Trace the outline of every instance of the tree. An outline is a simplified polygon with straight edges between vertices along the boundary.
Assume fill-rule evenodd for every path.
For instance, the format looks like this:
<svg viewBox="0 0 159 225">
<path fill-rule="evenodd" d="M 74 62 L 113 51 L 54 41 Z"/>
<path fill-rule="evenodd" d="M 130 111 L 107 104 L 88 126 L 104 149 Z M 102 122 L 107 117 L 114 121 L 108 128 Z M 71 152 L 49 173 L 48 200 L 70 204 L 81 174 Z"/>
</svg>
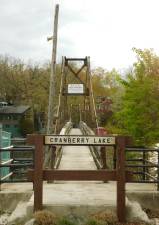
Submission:
<svg viewBox="0 0 159 225">
<path fill-rule="evenodd" d="M 155 55 L 152 50 L 148 50 L 134 49 L 137 55 L 137 61 L 134 65 L 131 73 L 127 74 L 126 79 L 121 79 L 121 82 L 125 90 L 125 93 L 122 99 L 121 109 L 117 113 L 116 111 L 115 117 L 118 127 L 122 128 L 123 132 L 131 135 L 135 137 L 136 143 L 141 144 L 145 144 L 150 145 L 158 142 L 159 132 L 159 57 Z"/>
<path fill-rule="evenodd" d="M 123 88 L 121 84 L 120 85 L 119 80 L 121 76 L 117 70 L 113 69 L 110 71 L 105 70 L 101 68 L 96 68 L 98 69 L 93 70 L 92 75 L 93 73 L 93 87 L 95 99 L 97 96 L 106 97 L 112 101 L 112 104 L 110 104 L 107 112 L 99 112 L 98 115 L 101 127 L 102 126 L 108 126 L 108 122 L 110 127 L 112 113 L 117 111 L 120 106 L 121 101 L 121 97 L 123 93 Z"/>
</svg>

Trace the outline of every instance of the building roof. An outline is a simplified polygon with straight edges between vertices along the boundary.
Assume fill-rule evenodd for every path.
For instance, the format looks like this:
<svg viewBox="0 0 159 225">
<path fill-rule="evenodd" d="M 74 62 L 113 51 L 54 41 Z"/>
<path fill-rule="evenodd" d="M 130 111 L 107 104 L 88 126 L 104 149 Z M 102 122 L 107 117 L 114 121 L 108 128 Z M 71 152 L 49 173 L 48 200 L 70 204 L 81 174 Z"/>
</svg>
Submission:
<svg viewBox="0 0 159 225">
<path fill-rule="evenodd" d="M 30 109 L 30 106 L 25 106 L 27 105 L 23 106 L 25 105 L 21 105 L 19 106 L 8 106 L 0 107 L 0 114 L 22 114 L 26 112 L 26 111 Z"/>
</svg>

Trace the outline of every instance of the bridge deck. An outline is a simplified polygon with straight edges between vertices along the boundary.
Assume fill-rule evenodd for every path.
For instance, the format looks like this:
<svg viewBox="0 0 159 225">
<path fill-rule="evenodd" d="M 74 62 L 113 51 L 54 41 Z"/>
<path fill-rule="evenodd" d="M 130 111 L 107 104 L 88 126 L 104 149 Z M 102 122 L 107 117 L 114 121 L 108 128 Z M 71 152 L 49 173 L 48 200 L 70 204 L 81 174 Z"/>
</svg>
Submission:
<svg viewBox="0 0 159 225">
<path fill-rule="evenodd" d="M 94 162 L 88 146 L 63 146 L 63 153 L 59 168 L 59 170 L 62 169 L 79 170 L 77 169 L 84 170 L 95 170 L 96 168 L 96 166 Z M 81 129 L 77 129 L 73 128 L 70 133 L 72 135 L 80 135 L 82 134 L 80 130 Z"/>
<path fill-rule="evenodd" d="M 112 209 L 115 210 L 116 208 L 116 182 L 101 183 L 101 182 L 92 183 L 90 182 L 69 182 L 65 182 L 49 184 L 44 182 L 43 188 L 44 188 L 43 198 L 44 208 L 50 210 L 59 216 L 81 217 L 87 217 L 92 214 L 100 211 Z M 151 208 L 158 208 L 159 194 L 156 190 L 156 186 L 153 184 L 126 184 L 126 190 L 127 196 L 130 200 L 137 201 L 144 207 Z M 16 183 L 11 184 L 2 184 L 2 190 L 0 193 L 0 199 L 2 199 L 2 205 L 0 208 L 4 209 L 4 206 L 9 205 L 5 208 L 9 207 L 11 201 L 15 202 L 15 199 L 23 200 L 22 196 L 31 195 L 33 193 L 32 184 L 30 183 Z M 33 210 L 33 194 L 32 196 L 27 204 L 27 212 L 28 216 L 32 214 Z M 4 195 L 7 200 L 4 202 Z"/>
</svg>

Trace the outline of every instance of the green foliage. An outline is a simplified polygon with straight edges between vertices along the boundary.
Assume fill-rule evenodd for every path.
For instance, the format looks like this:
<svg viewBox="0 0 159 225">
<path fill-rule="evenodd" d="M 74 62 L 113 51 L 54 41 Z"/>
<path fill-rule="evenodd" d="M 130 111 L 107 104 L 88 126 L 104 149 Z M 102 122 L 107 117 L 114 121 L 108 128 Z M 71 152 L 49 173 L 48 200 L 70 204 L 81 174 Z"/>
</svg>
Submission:
<svg viewBox="0 0 159 225">
<path fill-rule="evenodd" d="M 73 222 L 69 219 L 65 217 L 60 218 L 57 222 L 57 225 L 75 225 L 77 224 Z"/>
<path fill-rule="evenodd" d="M 98 221 L 94 219 L 89 219 L 85 225 L 106 225 L 106 223 L 104 222 Z"/>
<path fill-rule="evenodd" d="M 0 100 L 7 101 L 16 105 L 21 105 L 19 104 L 25 105 L 25 104 L 30 106 L 32 111 L 32 121 L 34 116 L 34 113 L 39 112 L 45 112 L 45 119 L 47 115 L 48 99 L 49 90 L 50 74 L 50 64 L 38 65 L 27 65 L 19 60 L 9 57 L 5 57 L 1 56 L 0 59 Z M 59 92 L 60 74 L 60 68 L 57 64 L 56 90 L 57 96 Z"/>
<path fill-rule="evenodd" d="M 143 51 L 135 49 L 138 57 L 138 62 L 134 64 L 133 72 L 127 74 L 126 79 L 120 80 L 125 90 L 125 93 L 122 98 L 121 107 L 119 111 L 115 113 L 115 119 L 117 123 L 117 126 L 121 128 L 123 132 L 132 135 L 135 139 L 137 144 L 145 144 L 150 145 L 154 143 L 158 142 L 159 130 L 159 100 L 158 102 L 159 96 L 159 59 L 152 51 L 148 50 Z"/>
<path fill-rule="evenodd" d="M 116 100 L 116 97 L 119 96 L 119 92 L 121 92 L 123 91 L 122 87 L 119 82 L 120 78 L 120 74 L 114 69 L 110 70 L 112 71 L 107 71 L 101 68 L 98 68 L 92 71 L 93 78 L 92 79 L 93 83 L 93 87 L 94 95 L 97 96 L 107 96 L 113 99 L 113 104 Z"/>
<path fill-rule="evenodd" d="M 112 101 L 112 103 L 108 111 L 103 113 L 99 113 L 98 115 L 100 123 L 100 126 L 103 126 L 108 123 L 112 114 L 112 112 L 116 112 L 120 107 L 121 103 L 121 96 L 122 96 L 124 91 L 123 87 L 120 83 L 119 81 L 121 78 L 120 74 L 114 69 L 113 69 L 110 71 L 105 70 L 101 68 L 98 68 L 92 71 L 93 79 L 92 77 L 93 84 L 93 88 L 95 99 L 98 95 L 99 96 L 109 97 Z"/>
<path fill-rule="evenodd" d="M 21 129 L 23 132 L 23 134 L 24 136 L 28 134 L 32 134 L 34 131 L 34 124 L 32 119 L 27 118 L 23 118 L 22 120 L 21 118 L 20 125 Z"/>
<path fill-rule="evenodd" d="M 46 100 L 48 95 L 49 73 L 48 69 L 48 65 L 44 65 L 46 66 L 42 67 L 35 65 L 34 66 L 28 65 L 23 64 L 20 60 L 13 59 L 8 57 L 0 57 L 0 98 L 10 102 L 12 102 L 16 104 L 28 104 L 36 109 L 43 109 L 45 108 L 47 104 Z"/>
<path fill-rule="evenodd" d="M 99 119 L 111 133 L 116 133 L 132 135 L 134 138 L 137 144 L 144 145 L 152 145 L 158 141 L 159 131 L 159 57 L 150 49 L 143 50 L 134 48 L 137 59 L 132 68 L 126 73 L 125 78 L 114 69 L 111 71 L 107 71 L 101 68 L 98 68 L 92 71 L 92 80 L 95 99 L 98 96 L 105 96 L 110 97 L 113 102 L 111 108 L 112 116 L 108 113 L 99 115 Z M 26 104 L 31 106 L 33 114 L 44 111 L 46 119 L 47 113 L 49 88 L 50 74 L 50 65 L 46 64 L 41 66 L 37 65 L 26 65 L 19 60 L 7 57 L 0 56 L 0 99 L 12 102 L 16 104 Z M 68 97 L 68 105 L 76 105 L 83 104 L 83 97 L 73 97 Z M 57 64 L 56 89 L 56 94 L 58 97 L 60 81 L 60 66 Z M 68 83 L 78 83 L 78 82 L 71 73 L 69 76 Z M 72 108 L 72 114 L 78 119 L 79 110 Z M 30 130 L 32 129 L 31 121 L 25 121 Z M 62 102 L 61 112 L 67 107 Z M 79 65 L 72 65 L 75 71 Z M 80 76 L 81 80 L 85 78 L 81 72 Z M 57 96 L 55 104 L 57 105 L 58 98 Z"/>
</svg>

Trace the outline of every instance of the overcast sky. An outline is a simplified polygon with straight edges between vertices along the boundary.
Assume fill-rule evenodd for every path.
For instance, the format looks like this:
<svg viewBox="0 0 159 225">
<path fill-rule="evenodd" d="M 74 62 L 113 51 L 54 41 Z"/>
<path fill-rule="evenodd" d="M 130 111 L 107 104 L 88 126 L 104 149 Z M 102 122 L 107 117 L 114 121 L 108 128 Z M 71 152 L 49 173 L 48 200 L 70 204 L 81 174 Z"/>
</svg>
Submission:
<svg viewBox="0 0 159 225">
<path fill-rule="evenodd" d="M 135 60 L 135 55 L 132 51 L 132 47 L 143 48 L 153 48 L 156 53 L 159 54 L 159 4 L 159 0 L 61 0 L 57 1 L 47 0 L 0 0 L 0 54 L 7 54 L 21 59 L 27 62 L 32 59 L 35 62 L 45 62 L 51 58 L 51 44 L 45 40 L 52 34 L 54 8 L 56 3 L 60 4 L 59 16 L 58 49 L 58 60 L 60 60 L 62 55 L 73 57 L 83 57 L 87 55 L 91 57 L 91 62 L 93 67 L 102 67 L 109 70 L 113 68 L 120 69 L 127 68 L 132 65 Z"/>
</svg>

